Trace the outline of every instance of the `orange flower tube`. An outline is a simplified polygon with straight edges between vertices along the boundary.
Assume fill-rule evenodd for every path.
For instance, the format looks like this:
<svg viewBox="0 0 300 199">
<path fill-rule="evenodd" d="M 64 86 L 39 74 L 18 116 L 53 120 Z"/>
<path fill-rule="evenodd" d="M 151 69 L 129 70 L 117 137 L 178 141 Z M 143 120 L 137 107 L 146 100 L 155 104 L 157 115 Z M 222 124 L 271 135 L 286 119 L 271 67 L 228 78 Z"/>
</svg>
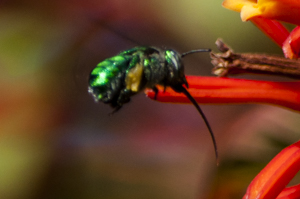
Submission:
<svg viewBox="0 0 300 199">
<path fill-rule="evenodd" d="M 281 106 L 298 111 L 300 111 L 300 82 L 280 82 L 264 81 L 248 80 L 228 78 L 209 77 L 191 76 L 187 76 L 187 80 L 189 84 L 189 88 L 188 90 L 198 103 L 220 104 L 235 103 L 264 103 Z M 188 99 L 183 94 L 177 93 L 170 89 L 167 89 L 164 93 L 164 88 L 160 87 L 159 92 L 156 99 L 161 102 L 180 103 L 190 103 Z M 147 96 L 153 99 L 155 95 L 154 91 L 148 89 L 146 92 Z"/>
<path fill-rule="evenodd" d="M 279 22 L 277 22 L 277 21 L 264 18 L 260 18 L 258 17 L 252 19 L 251 22 L 255 25 L 266 35 L 270 38 L 278 45 L 281 47 L 282 47 L 286 39 L 288 38 L 289 34 L 288 30 Z"/>
</svg>

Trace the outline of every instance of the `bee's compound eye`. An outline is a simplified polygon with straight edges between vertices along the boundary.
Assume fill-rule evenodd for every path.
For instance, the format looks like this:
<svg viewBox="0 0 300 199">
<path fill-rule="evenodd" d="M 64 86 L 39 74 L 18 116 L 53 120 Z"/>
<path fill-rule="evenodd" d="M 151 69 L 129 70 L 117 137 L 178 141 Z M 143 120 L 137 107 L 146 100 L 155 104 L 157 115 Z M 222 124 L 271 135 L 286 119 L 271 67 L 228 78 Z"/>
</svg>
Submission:
<svg viewBox="0 0 300 199">
<path fill-rule="evenodd" d="M 169 83 L 173 85 L 174 84 L 182 84 L 184 83 L 182 79 L 184 76 L 184 68 L 182 62 L 181 55 L 177 52 L 173 50 L 166 50 L 165 53 L 165 57 L 168 69 L 169 77 Z"/>
<path fill-rule="evenodd" d="M 168 64 L 172 66 L 176 71 L 179 70 L 180 70 L 182 63 L 181 59 L 181 55 L 177 52 L 173 50 L 166 50 L 165 54 L 166 54 L 165 58 Z"/>
</svg>

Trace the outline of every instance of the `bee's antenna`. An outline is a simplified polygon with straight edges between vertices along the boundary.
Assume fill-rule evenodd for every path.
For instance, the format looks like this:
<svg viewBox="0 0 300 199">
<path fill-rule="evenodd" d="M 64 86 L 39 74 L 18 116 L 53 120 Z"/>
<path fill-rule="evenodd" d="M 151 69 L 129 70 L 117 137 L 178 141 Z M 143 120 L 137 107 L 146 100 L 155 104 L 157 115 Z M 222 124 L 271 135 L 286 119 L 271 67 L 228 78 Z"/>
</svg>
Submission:
<svg viewBox="0 0 300 199">
<path fill-rule="evenodd" d="M 181 92 L 190 100 L 197 110 L 203 119 L 208 129 L 212 139 L 214 147 L 216 159 L 217 159 L 217 165 L 219 164 L 218 155 L 217 145 L 216 142 L 213 132 L 207 119 L 205 115 L 196 101 L 190 94 L 183 86 L 179 86 L 181 87 L 176 87 L 175 91 Z"/>
<path fill-rule="evenodd" d="M 212 50 L 210 49 L 195 49 L 197 50 L 192 50 L 181 54 L 181 57 L 183 57 L 190 54 L 201 52 L 209 52 Z"/>
</svg>

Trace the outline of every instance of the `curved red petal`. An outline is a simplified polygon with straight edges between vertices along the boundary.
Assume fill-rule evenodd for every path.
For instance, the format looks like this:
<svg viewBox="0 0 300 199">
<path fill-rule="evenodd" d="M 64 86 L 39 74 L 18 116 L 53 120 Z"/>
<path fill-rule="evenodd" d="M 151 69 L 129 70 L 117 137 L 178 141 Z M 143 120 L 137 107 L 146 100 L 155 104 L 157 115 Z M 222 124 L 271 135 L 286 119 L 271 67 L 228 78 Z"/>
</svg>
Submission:
<svg viewBox="0 0 300 199">
<path fill-rule="evenodd" d="M 286 58 L 288 58 L 295 59 L 300 57 L 300 26 L 297 26 L 290 34 L 287 38 L 283 44 L 282 49 Z"/>
<path fill-rule="evenodd" d="M 258 199 L 256 198 L 272 199 L 276 198 L 289 182 L 292 178 L 296 175 L 300 168 L 300 141 L 299 141 L 292 145 L 291 145 L 283 150 L 277 155 L 272 160 L 254 179 L 249 186 L 243 199 Z"/>
<path fill-rule="evenodd" d="M 300 197 L 300 184 L 297 185 L 285 188 L 278 196 L 276 199 L 299 199 Z"/>
<path fill-rule="evenodd" d="M 289 32 L 281 23 L 277 21 L 259 17 L 254 17 L 256 18 L 251 19 L 251 22 L 257 26 L 261 31 L 269 37 L 277 44 L 280 46 L 282 46 L 284 42 L 288 37 L 289 36 Z"/>
</svg>

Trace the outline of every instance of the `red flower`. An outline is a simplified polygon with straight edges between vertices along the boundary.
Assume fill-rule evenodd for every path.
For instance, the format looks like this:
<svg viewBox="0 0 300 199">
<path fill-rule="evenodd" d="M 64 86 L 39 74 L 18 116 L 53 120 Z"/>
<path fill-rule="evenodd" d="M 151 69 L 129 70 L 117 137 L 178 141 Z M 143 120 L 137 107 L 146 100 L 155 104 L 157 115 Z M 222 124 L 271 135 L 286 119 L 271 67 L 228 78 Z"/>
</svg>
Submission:
<svg viewBox="0 0 300 199">
<path fill-rule="evenodd" d="M 300 55 L 300 28 L 298 25 L 290 34 L 287 38 L 283 44 L 282 48 L 285 55 L 287 57 L 291 59 L 295 59 L 299 57 Z M 300 10 L 299 11 L 300 13 Z"/>
<path fill-rule="evenodd" d="M 300 55 L 300 28 L 297 26 L 290 34 L 281 23 L 275 20 L 283 21 L 295 24 L 300 25 L 300 1 L 296 0 L 225 0 L 222 6 L 236 11 L 241 12 L 241 17 L 243 21 L 250 20 L 279 45 L 282 47 L 285 57 L 290 58 L 298 58 Z M 288 188 L 284 188 L 300 169 L 300 140 L 294 144 L 284 149 L 260 172 L 250 184 L 244 197 L 244 199 L 256 199 L 261 198 L 268 199 L 275 198 L 279 199 L 290 198 L 300 198 L 300 184 Z M 299 82 L 289 82 L 289 88 L 291 88 Z M 299 93 L 297 89 L 291 92 Z M 281 98 L 278 94 L 277 99 Z M 276 91 L 278 88 L 276 85 L 275 87 Z M 284 106 L 288 107 L 287 104 Z"/>
<path fill-rule="evenodd" d="M 300 32 L 298 27 L 293 31 L 289 35 L 287 29 L 282 25 L 278 21 L 283 21 L 297 25 L 300 25 L 300 0 L 226 0 L 222 3 L 224 7 L 241 13 L 241 17 L 243 21 L 250 20 L 279 45 L 282 47 L 284 54 L 287 58 L 299 58 L 300 40 Z M 277 21 L 273 21 L 274 20 L 279 20 Z"/>
<path fill-rule="evenodd" d="M 300 184 L 292 187 L 286 188 L 285 187 L 289 182 L 296 174 L 299 170 L 300 166 L 300 141 L 299 141 L 281 151 L 254 179 L 249 186 L 243 199 L 256 199 L 260 198 L 269 199 L 273 199 L 277 197 L 277 199 L 281 199 L 288 198 L 290 199 L 295 198 L 300 198 Z"/>
<path fill-rule="evenodd" d="M 293 110 L 300 111 L 300 81 L 284 82 L 258 81 L 226 78 L 187 76 L 187 80 L 189 84 L 188 90 L 198 103 L 220 104 L 229 103 L 265 103 L 285 107 Z M 300 0 L 226 0 L 222 3 L 224 7 L 240 12 L 243 21 L 250 20 L 283 49 L 284 55 L 288 58 L 298 58 L 300 55 Z M 255 178 L 250 184 L 243 199 L 259 199 L 257 198 L 271 199 L 300 198 L 300 184 L 291 187 L 285 188 L 289 182 L 300 169 L 300 141 L 299 141 L 281 151 Z M 168 88 L 164 93 L 164 88 L 161 87 L 157 96 L 157 100 L 162 102 L 181 103 L 189 103 L 189 101 L 183 94 L 177 93 Z M 279 21 L 287 22 L 299 25 L 290 33 Z M 154 98 L 155 93 L 151 90 L 146 90 L 147 97 Z"/>
<path fill-rule="evenodd" d="M 298 111 L 300 111 L 300 82 L 283 82 L 261 81 L 226 78 L 212 77 L 190 76 L 186 76 L 189 86 L 188 90 L 198 103 L 220 104 L 237 103 L 265 103 L 282 106 L 288 108 Z M 189 103 L 189 100 L 183 94 L 177 93 L 170 89 L 165 90 L 161 87 L 157 96 L 157 100 L 162 102 L 181 103 Z M 146 92 L 147 96 L 154 99 L 155 92 L 149 89 Z"/>
<path fill-rule="evenodd" d="M 258 17 L 282 21 L 294 24 L 300 25 L 300 11 L 299 13 L 300 6 L 300 2 L 297 0 L 224 0 L 223 5 L 224 7 L 241 13 L 241 17 L 243 21 L 246 21 Z"/>
</svg>

